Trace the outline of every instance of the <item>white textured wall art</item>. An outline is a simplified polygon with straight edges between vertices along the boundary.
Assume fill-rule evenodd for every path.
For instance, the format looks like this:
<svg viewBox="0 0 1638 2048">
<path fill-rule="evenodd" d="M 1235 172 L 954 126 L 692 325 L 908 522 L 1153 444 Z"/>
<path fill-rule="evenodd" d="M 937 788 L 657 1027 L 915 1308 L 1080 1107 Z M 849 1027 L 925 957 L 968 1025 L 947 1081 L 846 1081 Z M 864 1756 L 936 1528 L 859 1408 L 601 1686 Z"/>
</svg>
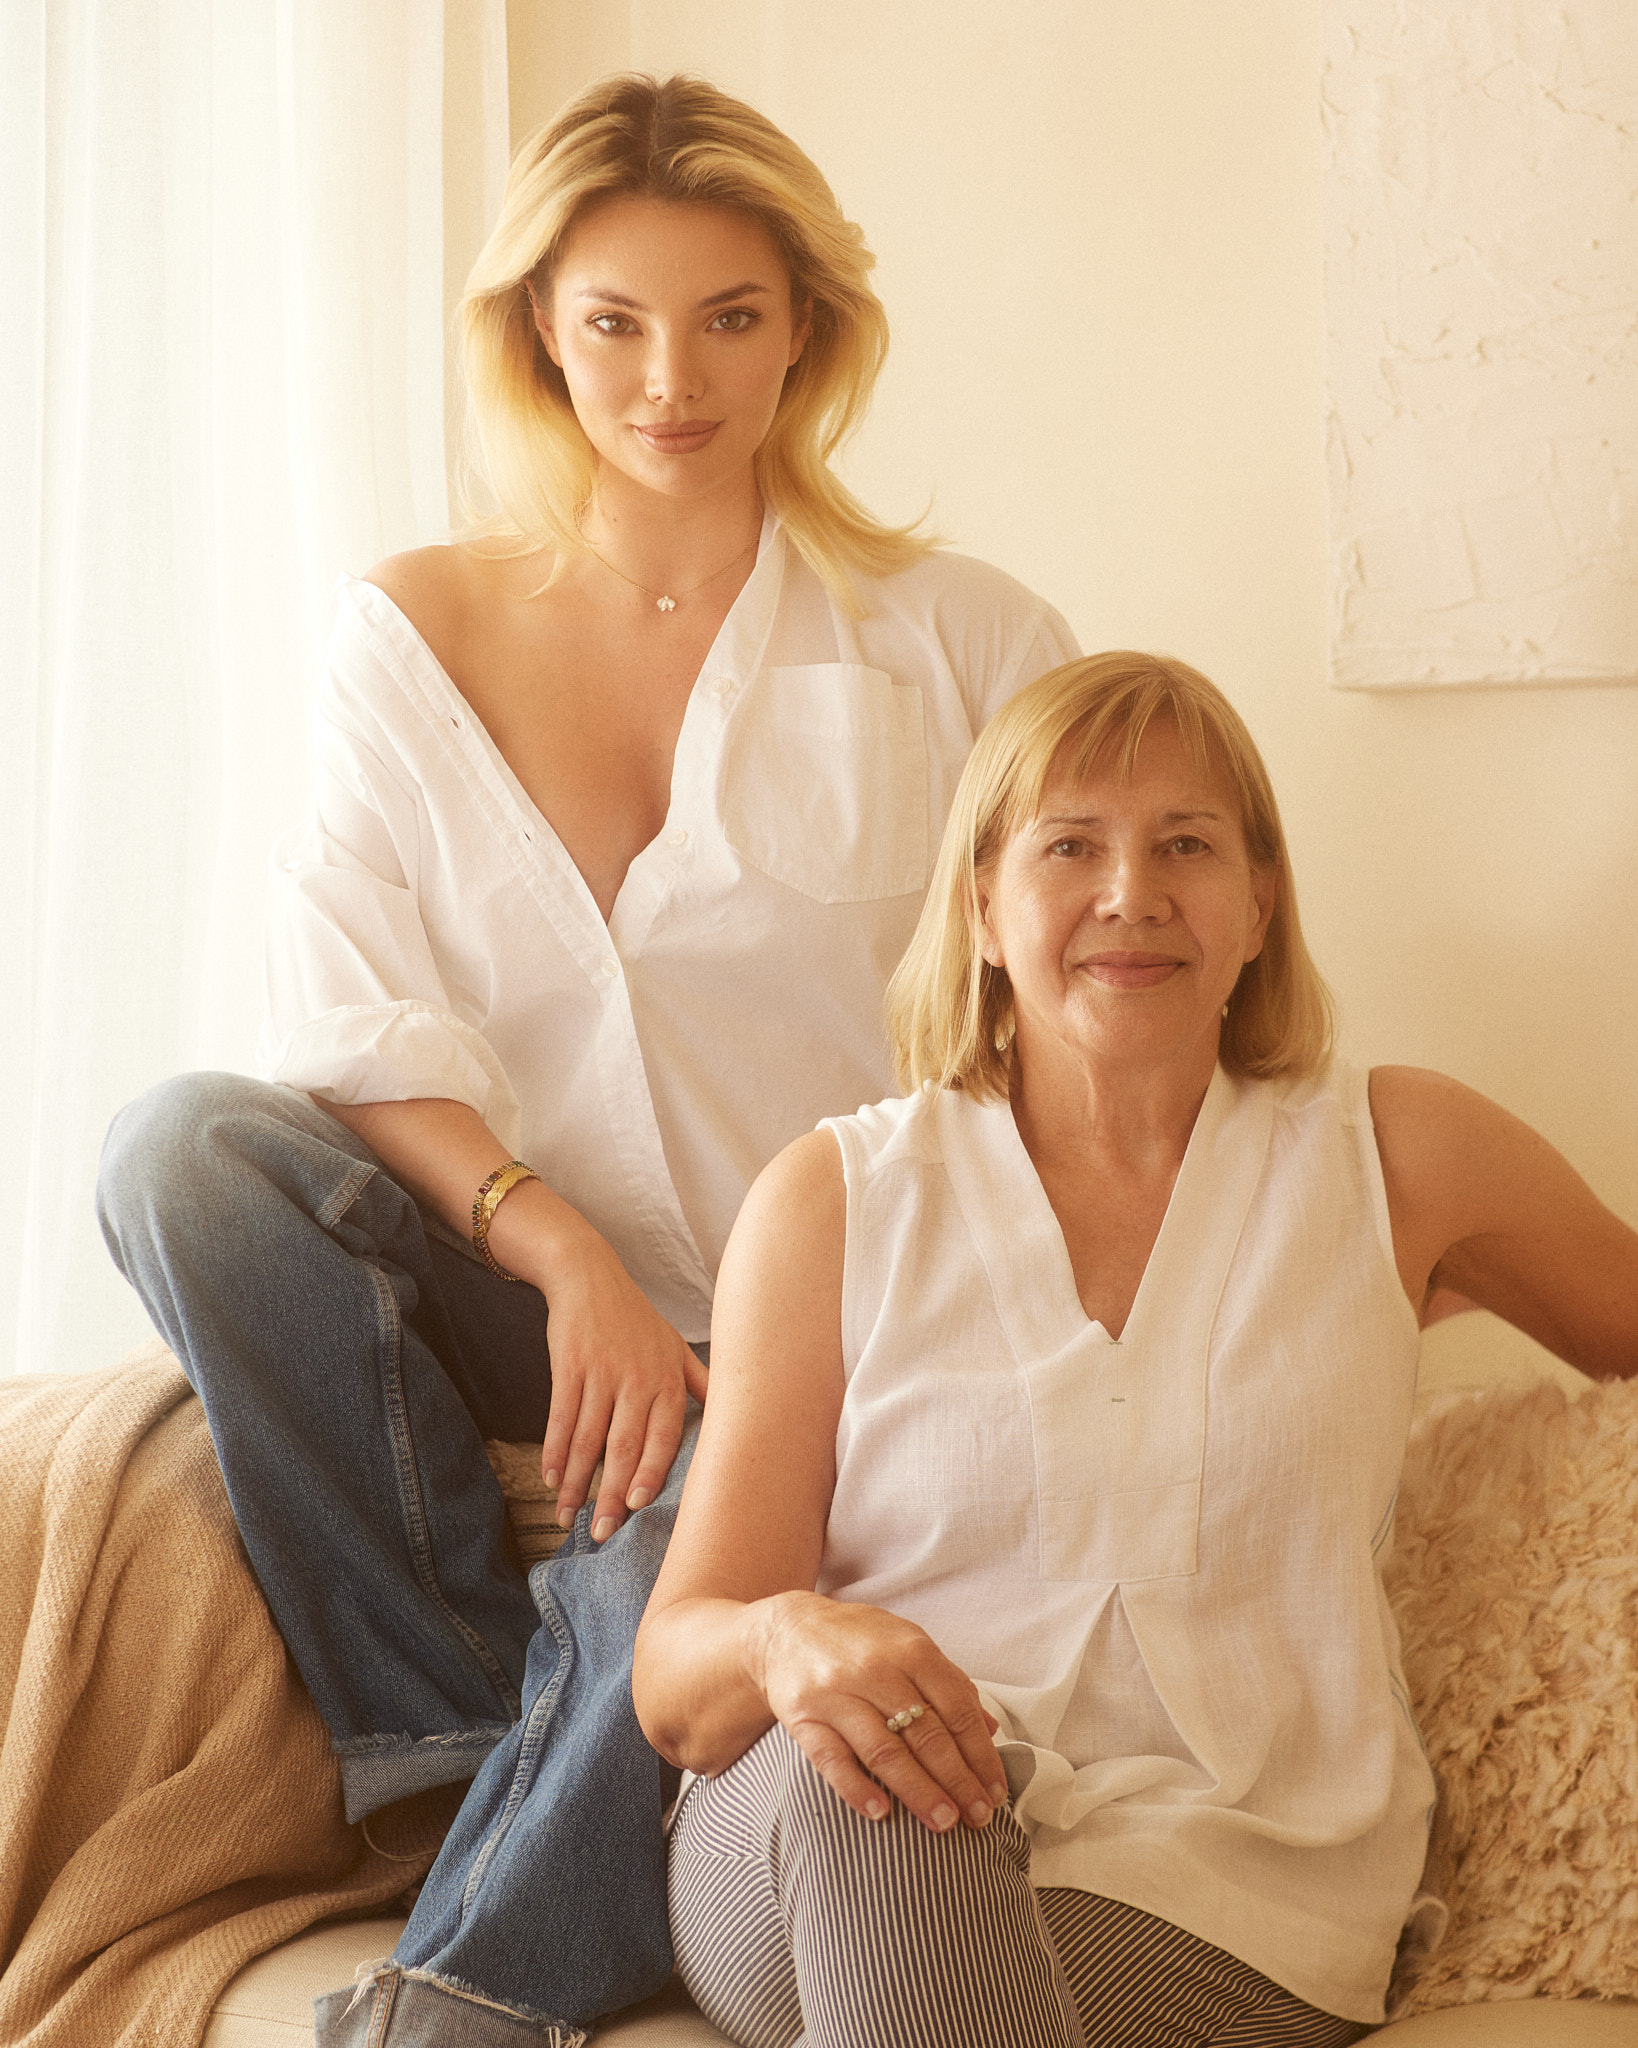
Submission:
<svg viewBox="0 0 1638 2048">
<path fill-rule="evenodd" d="M 1327 0 L 1325 66 L 1331 681 L 1347 688 L 1638 681 L 1638 0 Z"/>
</svg>

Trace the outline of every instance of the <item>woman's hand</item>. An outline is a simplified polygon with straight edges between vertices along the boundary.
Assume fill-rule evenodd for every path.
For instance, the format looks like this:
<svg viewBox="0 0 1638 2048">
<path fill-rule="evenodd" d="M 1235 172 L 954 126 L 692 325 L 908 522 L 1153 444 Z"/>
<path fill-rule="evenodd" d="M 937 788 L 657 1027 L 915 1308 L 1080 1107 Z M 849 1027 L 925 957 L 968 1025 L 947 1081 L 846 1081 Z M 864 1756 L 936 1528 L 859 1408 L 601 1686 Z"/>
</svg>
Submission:
<svg viewBox="0 0 1638 2048">
<path fill-rule="evenodd" d="M 599 1458 L 605 1465 L 592 1530 L 601 1543 L 635 1510 L 659 1494 L 680 1442 L 688 1391 L 704 1400 L 708 1375 L 684 1340 L 650 1305 L 599 1232 L 539 1179 L 518 1181 L 494 1211 L 487 1236 L 491 1254 L 506 1273 L 533 1284 L 546 1296 L 552 1391 L 542 1464 L 547 1483 L 559 1486 L 558 1515 L 567 1527 L 582 1504 Z M 470 1229 L 473 1193 L 510 1154 L 469 1105 L 430 1098 L 359 1105 L 318 1104 L 372 1147 L 400 1184 L 464 1238 Z"/>
<path fill-rule="evenodd" d="M 943 1832 L 957 1822 L 980 1828 L 1007 1798 L 1005 1773 L 991 1737 L 997 1724 L 983 1707 L 973 1684 L 920 1627 L 882 1609 L 827 1599 L 815 1593 L 791 1592 L 759 1602 L 747 1613 L 749 1674 L 772 1710 L 840 1798 L 867 1818 L 880 1819 L 889 1811 L 883 1786 L 930 1829 Z M 896 1732 L 887 1725 L 892 1717 L 920 1704 L 926 1711 Z"/>
<path fill-rule="evenodd" d="M 689 1391 L 705 1400 L 707 1372 L 680 1334 L 652 1307 L 601 1235 L 566 1208 L 535 1277 L 547 1299 L 552 1394 L 542 1456 L 543 1479 L 558 1490 L 558 1520 L 567 1528 L 582 1504 L 599 1457 L 604 1467 L 591 1529 L 595 1542 L 605 1541 L 631 1512 L 648 1504 L 660 1491 L 680 1443 Z"/>
</svg>

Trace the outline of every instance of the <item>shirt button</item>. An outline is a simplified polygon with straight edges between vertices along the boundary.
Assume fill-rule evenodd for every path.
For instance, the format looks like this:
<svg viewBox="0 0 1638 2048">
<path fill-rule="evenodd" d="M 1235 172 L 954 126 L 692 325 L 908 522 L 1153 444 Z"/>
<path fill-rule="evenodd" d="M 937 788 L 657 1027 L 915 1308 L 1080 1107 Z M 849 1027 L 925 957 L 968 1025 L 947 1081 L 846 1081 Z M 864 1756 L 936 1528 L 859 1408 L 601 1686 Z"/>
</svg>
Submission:
<svg viewBox="0 0 1638 2048">
<path fill-rule="evenodd" d="M 601 964 L 601 970 L 604 976 L 612 979 L 619 974 L 619 963 L 613 958 L 605 958 Z"/>
<path fill-rule="evenodd" d="M 732 696 L 735 689 L 735 683 L 733 678 L 726 676 L 720 676 L 713 680 L 711 687 L 716 697 L 721 701 L 725 701 Z"/>
<path fill-rule="evenodd" d="M 684 847 L 688 843 L 689 835 L 686 829 L 678 827 L 671 830 L 667 836 L 667 843 L 674 848 Z"/>
</svg>

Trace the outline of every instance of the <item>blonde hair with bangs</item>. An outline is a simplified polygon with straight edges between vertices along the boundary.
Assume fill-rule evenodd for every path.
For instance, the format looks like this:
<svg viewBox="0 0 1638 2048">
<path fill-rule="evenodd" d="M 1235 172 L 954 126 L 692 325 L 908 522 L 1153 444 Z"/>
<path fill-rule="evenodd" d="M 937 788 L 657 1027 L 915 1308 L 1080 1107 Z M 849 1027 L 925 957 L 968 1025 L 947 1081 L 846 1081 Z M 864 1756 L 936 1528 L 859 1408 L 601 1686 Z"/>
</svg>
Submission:
<svg viewBox="0 0 1638 2048">
<path fill-rule="evenodd" d="M 631 196 L 726 207 L 756 218 L 771 234 L 789 274 L 794 309 L 811 307 L 811 333 L 786 378 L 771 428 L 754 458 L 762 500 L 783 520 L 794 544 L 849 612 L 861 611 L 853 579 L 891 575 L 923 557 L 932 542 L 877 521 L 844 487 L 828 463 L 862 419 L 889 344 L 885 312 L 867 280 L 875 260 L 811 160 L 764 116 L 699 79 L 622 74 L 605 79 L 579 96 L 517 150 L 499 218 L 470 275 L 461 308 L 464 364 L 476 433 L 478 466 L 501 507 L 498 517 L 474 517 L 467 531 L 510 554 L 584 546 L 579 525 L 592 496 L 596 456 L 575 415 L 565 381 L 537 334 L 531 294 L 544 299 L 564 237 L 581 210 L 603 198 Z"/>
<path fill-rule="evenodd" d="M 961 1088 L 983 1101 L 1008 1096 L 1014 1006 L 1008 974 L 984 960 L 980 947 L 979 886 L 993 871 L 1008 838 L 1037 815 L 1046 783 L 1056 769 L 1079 782 L 1098 764 L 1129 778 L 1144 734 L 1155 718 L 1172 720 L 1196 768 L 1221 775 L 1235 796 L 1250 861 L 1279 877 L 1274 907 L 1260 952 L 1243 968 L 1229 1000 L 1220 1040 L 1220 1061 L 1232 1073 L 1261 1077 L 1315 1073 L 1330 1053 L 1334 1027 L 1332 999 L 1303 941 L 1283 829 L 1265 765 L 1242 719 L 1221 692 L 1196 670 L 1170 658 L 1118 650 L 1071 662 L 1041 677 L 1010 700 L 982 732 L 962 774 L 919 925 L 887 991 L 887 1026 L 901 1088 Z"/>
</svg>

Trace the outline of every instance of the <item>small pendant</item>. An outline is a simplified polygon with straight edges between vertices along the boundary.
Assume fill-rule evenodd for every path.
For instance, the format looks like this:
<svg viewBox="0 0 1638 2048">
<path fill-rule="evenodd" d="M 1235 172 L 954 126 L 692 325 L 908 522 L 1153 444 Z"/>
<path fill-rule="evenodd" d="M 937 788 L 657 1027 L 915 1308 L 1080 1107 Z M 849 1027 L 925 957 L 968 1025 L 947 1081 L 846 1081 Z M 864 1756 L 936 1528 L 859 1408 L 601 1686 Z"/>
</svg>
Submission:
<svg viewBox="0 0 1638 2048">
<path fill-rule="evenodd" d="M 670 612 L 676 608 L 676 600 L 668 595 L 661 595 L 656 600 L 656 609 L 662 612 Z"/>
</svg>

